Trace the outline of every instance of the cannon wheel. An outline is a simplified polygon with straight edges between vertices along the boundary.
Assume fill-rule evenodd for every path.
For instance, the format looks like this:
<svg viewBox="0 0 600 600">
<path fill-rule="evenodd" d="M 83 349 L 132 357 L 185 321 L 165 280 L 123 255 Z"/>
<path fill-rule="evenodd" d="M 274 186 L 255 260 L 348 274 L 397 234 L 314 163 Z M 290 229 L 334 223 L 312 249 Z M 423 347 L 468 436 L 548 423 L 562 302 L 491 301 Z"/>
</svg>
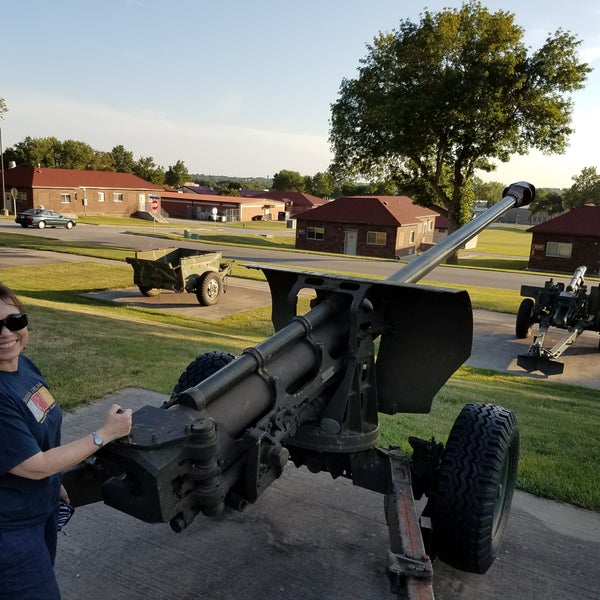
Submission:
<svg viewBox="0 0 600 600">
<path fill-rule="evenodd" d="M 188 389 L 195 386 L 228 364 L 235 359 L 234 355 L 224 352 L 212 351 L 200 355 L 188 365 L 186 369 L 181 375 L 171 394 L 171 398 Z"/>
<path fill-rule="evenodd" d="M 196 289 L 196 294 L 198 301 L 201 305 L 208 306 L 213 305 L 217 303 L 221 294 L 223 288 L 220 276 L 214 272 L 210 271 L 201 276 L 199 285 Z"/>
<path fill-rule="evenodd" d="M 453 426 L 444 451 L 434 487 L 431 513 L 433 550 L 444 562 L 460 570 L 481 574 L 486 572 L 495 559 L 507 522 L 516 480 L 519 449 L 519 433 L 515 414 L 508 410 L 491 404 L 479 404 L 471 403 L 464 406 Z"/>
<path fill-rule="evenodd" d="M 143 286 L 139 285 L 138 288 L 140 292 L 143 296 L 150 297 L 155 297 L 159 295 L 160 295 L 160 289 Z"/>
<path fill-rule="evenodd" d="M 525 298 L 521 303 L 517 312 L 515 332 L 517 338 L 522 339 L 529 337 L 532 325 L 533 325 L 533 311 L 535 304 L 533 299 L 529 298 Z"/>
</svg>

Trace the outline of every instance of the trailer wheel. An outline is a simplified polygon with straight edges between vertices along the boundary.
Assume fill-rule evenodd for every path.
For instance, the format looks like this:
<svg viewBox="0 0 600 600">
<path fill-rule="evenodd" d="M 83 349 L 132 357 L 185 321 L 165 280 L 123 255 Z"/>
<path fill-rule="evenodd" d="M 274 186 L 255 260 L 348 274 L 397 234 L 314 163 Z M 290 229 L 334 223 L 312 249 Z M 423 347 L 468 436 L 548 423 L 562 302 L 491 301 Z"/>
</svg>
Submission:
<svg viewBox="0 0 600 600">
<path fill-rule="evenodd" d="M 216 304 L 218 301 L 222 291 L 222 284 L 221 279 L 217 273 L 211 272 L 206 272 L 200 279 L 199 285 L 196 289 L 196 294 L 198 301 L 201 305 L 208 306 Z"/>
<path fill-rule="evenodd" d="M 212 351 L 200 355 L 188 365 L 186 369 L 181 375 L 171 394 L 171 398 L 188 389 L 195 386 L 210 376 L 235 359 L 234 355 L 224 352 Z"/>
<path fill-rule="evenodd" d="M 533 323 L 533 311 L 535 303 L 532 298 L 525 298 L 521 303 L 517 312 L 515 332 L 517 338 L 522 339 L 529 337 Z"/>
<path fill-rule="evenodd" d="M 481 574 L 486 572 L 495 559 L 506 527 L 516 480 L 519 449 L 519 433 L 515 414 L 508 410 L 491 404 L 477 404 L 471 403 L 464 406 L 453 426 L 444 451 L 432 495 L 432 535 L 433 551 L 446 563 L 460 570 Z"/>
<path fill-rule="evenodd" d="M 159 295 L 160 295 L 160 289 L 156 288 L 152 288 L 140 285 L 138 287 L 141 294 L 147 297 L 155 297 Z"/>
</svg>

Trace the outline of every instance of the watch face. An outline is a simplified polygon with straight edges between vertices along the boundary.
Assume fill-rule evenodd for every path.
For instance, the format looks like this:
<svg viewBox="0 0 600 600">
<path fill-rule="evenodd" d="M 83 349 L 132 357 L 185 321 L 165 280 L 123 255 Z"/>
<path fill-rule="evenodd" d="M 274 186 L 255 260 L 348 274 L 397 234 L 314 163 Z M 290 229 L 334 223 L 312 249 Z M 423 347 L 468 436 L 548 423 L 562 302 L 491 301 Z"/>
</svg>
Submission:
<svg viewBox="0 0 600 600">
<path fill-rule="evenodd" d="M 93 440 L 96 445 L 100 447 L 103 446 L 104 442 L 103 438 L 97 433 L 95 431 L 93 434 Z"/>
</svg>

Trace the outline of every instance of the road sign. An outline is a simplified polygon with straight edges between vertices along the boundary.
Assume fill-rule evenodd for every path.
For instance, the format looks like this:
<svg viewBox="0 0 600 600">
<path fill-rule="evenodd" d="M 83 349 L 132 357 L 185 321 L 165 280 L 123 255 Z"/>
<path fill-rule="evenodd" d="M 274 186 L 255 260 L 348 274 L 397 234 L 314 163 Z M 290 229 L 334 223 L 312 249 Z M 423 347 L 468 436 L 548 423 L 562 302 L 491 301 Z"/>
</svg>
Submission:
<svg viewBox="0 0 600 600">
<path fill-rule="evenodd" d="M 159 202 L 158 199 L 152 199 L 151 204 L 151 208 L 154 212 L 158 211 L 159 206 Z"/>
</svg>

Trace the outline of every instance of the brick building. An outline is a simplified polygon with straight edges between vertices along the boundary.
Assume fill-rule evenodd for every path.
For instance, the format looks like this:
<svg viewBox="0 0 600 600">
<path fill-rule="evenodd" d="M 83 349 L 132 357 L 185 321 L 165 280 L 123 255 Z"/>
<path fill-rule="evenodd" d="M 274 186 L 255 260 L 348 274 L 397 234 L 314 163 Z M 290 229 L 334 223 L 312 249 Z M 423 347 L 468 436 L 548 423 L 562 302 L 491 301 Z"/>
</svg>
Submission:
<svg viewBox="0 0 600 600">
<path fill-rule="evenodd" d="M 129 216 L 137 212 L 148 212 L 151 207 L 151 197 L 160 195 L 162 187 L 148 182 L 132 174 L 114 172 L 26 167 L 14 167 L 4 170 L 6 196 L 2 209 L 12 213 L 14 208 L 19 212 L 41 205 L 48 209 L 54 210 L 70 216 L 76 216 L 80 214 Z M 14 201 L 11 194 L 12 190 L 16 197 Z"/>
<path fill-rule="evenodd" d="M 278 220 L 279 213 L 285 211 L 285 205 L 284 201 L 268 200 L 261 197 L 242 197 L 222 196 L 211 194 L 168 192 L 162 191 L 161 196 L 162 208 L 171 216 L 189 219 L 212 220 L 231 222 L 242 221 L 249 221 L 253 219 L 270 220 Z"/>
<path fill-rule="evenodd" d="M 530 228 L 526 231 L 533 233 L 528 269 L 565 273 L 572 273 L 579 266 L 586 266 L 588 275 L 600 275 L 600 207 L 592 204 L 586 204 L 545 222 Z"/>
<path fill-rule="evenodd" d="M 285 204 L 284 210 L 289 218 L 295 218 L 299 215 L 317 207 L 325 205 L 329 203 L 329 201 L 306 193 L 294 191 L 284 191 L 274 190 L 272 191 L 246 191 L 244 195 L 267 200 L 282 202 Z"/>
<path fill-rule="evenodd" d="M 336 253 L 385 258 L 396 258 L 415 254 L 433 243 L 435 222 L 438 212 L 416 205 L 411 198 L 404 196 L 359 196 L 355 197 L 343 197 L 297 216 L 296 241 L 296 249 L 313 250 Z"/>
</svg>

